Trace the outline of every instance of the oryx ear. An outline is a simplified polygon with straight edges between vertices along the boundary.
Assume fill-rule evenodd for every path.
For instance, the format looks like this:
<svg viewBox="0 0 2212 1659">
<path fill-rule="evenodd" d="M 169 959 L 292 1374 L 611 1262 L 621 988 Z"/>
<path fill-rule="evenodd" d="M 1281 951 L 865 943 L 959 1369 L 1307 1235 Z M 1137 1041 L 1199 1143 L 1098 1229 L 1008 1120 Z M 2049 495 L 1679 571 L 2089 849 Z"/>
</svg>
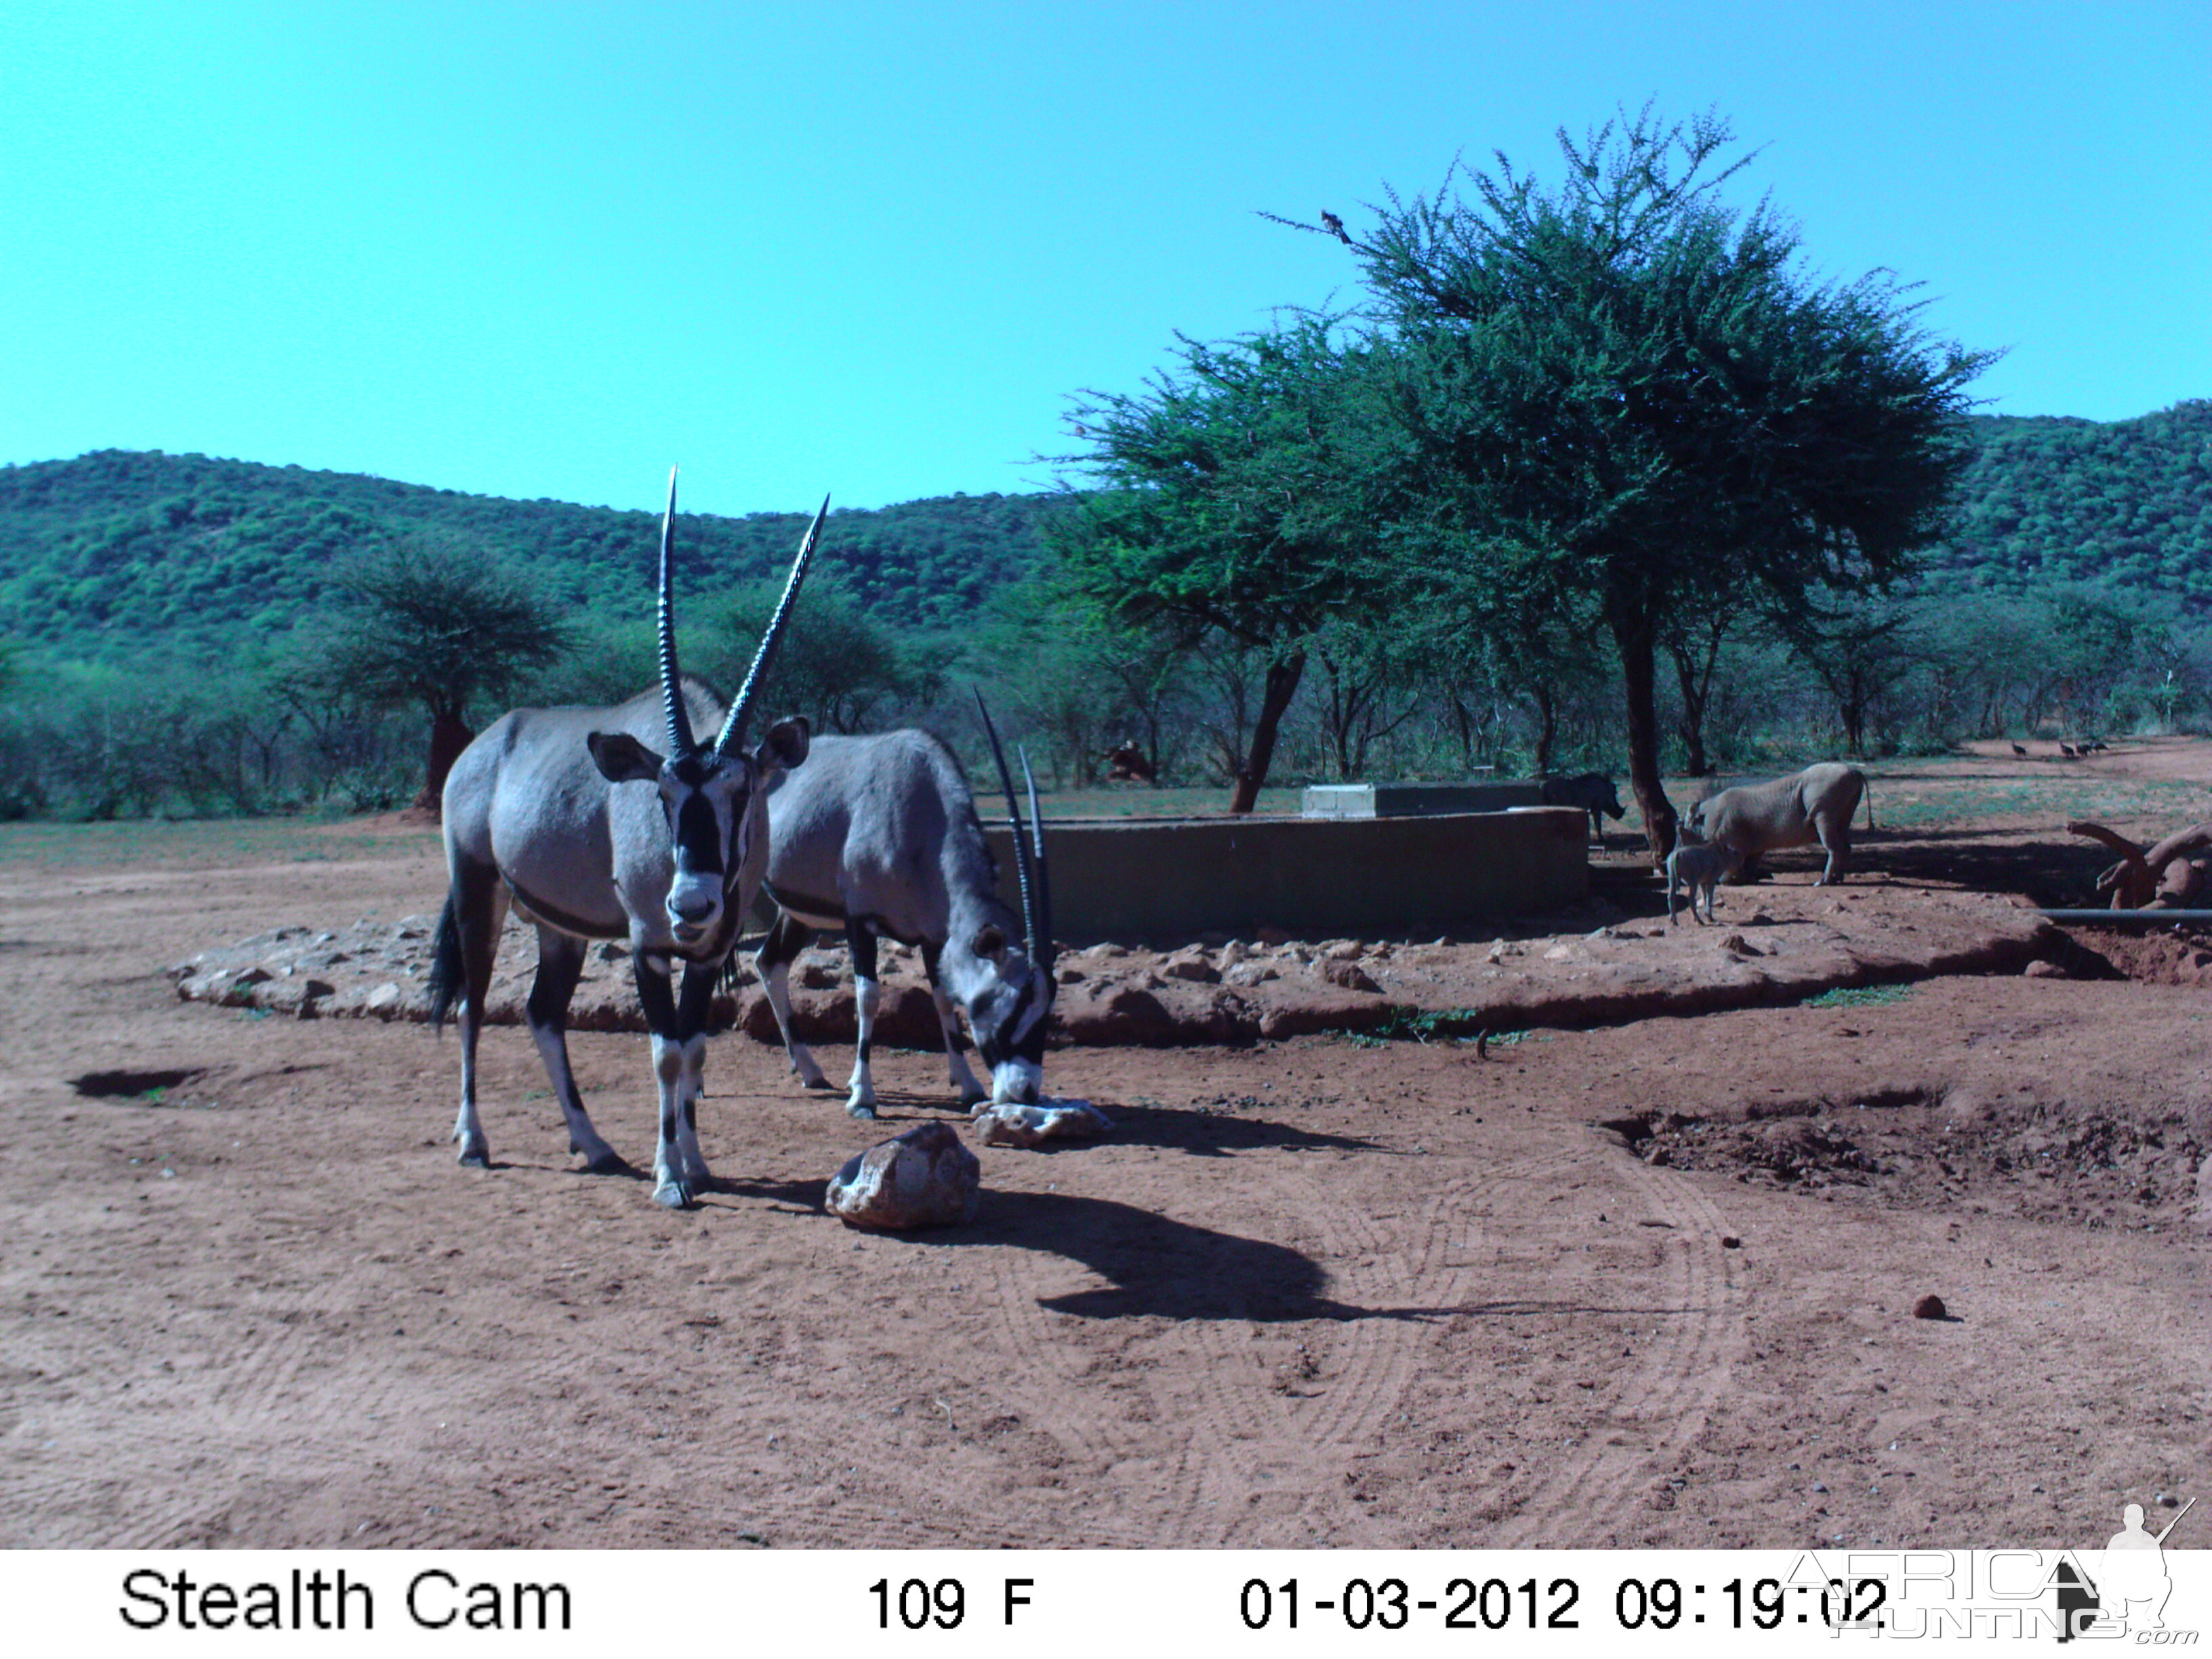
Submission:
<svg viewBox="0 0 2212 1659">
<path fill-rule="evenodd" d="M 802 764 L 810 752 L 811 737 L 809 723 L 805 718 L 794 716 L 776 724 L 767 732 L 755 751 L 754 759 L 758 775 L 764 779 L 777 769 L 792 770 Z"/>
<path fill-rule="evenodd" d="M 593 732 L 587 736 L 586 744 L 599 770 L 610 781 L 658 781 L 664 759 L 631 735 L 623 732 L 605 733 Z"/>
<path fill-rule="evenodd" d="M 987 925 L 978 931 L 972 943 L 973 954 L 996 963 L 1003 957 L 1007 947 L 1006 935 L 995 925 Z"/>
</svg>

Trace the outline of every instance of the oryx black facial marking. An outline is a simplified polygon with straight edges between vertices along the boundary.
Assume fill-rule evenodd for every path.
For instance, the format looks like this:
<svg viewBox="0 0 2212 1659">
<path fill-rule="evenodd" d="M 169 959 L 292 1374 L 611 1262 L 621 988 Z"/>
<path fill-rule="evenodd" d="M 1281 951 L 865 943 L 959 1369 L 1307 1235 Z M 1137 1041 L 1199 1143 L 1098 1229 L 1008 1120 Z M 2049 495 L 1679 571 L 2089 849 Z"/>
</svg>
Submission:
<svg viewBox="0 0 2212 1659">
<path fill-rule="evenodd" d="M 1010 996 L 1003 985 L 986 993 L 971 1015 L 978 1054 L 994 1070 L 1010 1059 L 1019 1059 L 1042 1067 L 1050 1006 L 1048 995 L 1041 993 L 1039 976 L 1024 974 Z"/>
<path fill-rule="evenodd" d="M 659 684 L 617 708 L 517 709 L 488 728 L 453 765 L 443 799 L 451 892 L 440 925 L 430 988 L 436 1020 L 458 1008 L 462 1042 L 463 1096 L 455 1132 L 463 1163 L 489 1163 L 475 1100 L 475 1050 L 508 892 L 539 926 L 540 968 L 529 1002 L 530 1024 L 578 1150 L 593 1170 L 623 1167 L 586 1114 L 566 1056 L 565 1019 L 589 939 L 628 939 L 638 996 L 651 1031 L 659 1103 L 654 1198 L 665 1205 L 687 1206 L 710 1177 L 696 1134 L 707 1024 L 714 988 L 763 872 L 767 849 L 765 788 L 807 758 L 808 734 L 804 720 L 778 723 L 749 751 L 744 731 L 826 517 L 827 501 L 809 528 L 742 690 L 726 709 L 679 672 L 671 594 L 676 482 L 672 472 L 659 551 Z"/>
</svg>

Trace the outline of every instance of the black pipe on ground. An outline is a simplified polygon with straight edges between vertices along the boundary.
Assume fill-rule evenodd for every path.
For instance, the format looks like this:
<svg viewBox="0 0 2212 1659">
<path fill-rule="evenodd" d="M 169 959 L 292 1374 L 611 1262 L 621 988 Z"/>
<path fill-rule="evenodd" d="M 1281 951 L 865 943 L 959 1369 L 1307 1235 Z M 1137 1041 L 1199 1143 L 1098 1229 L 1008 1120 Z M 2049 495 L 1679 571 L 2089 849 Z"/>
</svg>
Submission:
<svg viewBox="0 0 2212 1659">
<path fill-rule="evenodd" d="M 2037 913 L 2046 920 L 2070 926 L 2101 926 L 2124 928 L 2147 928 L 2172 925 L 2212 925 L 2212 909 L 2166 909 L 2044 908 Z"/>
</svg>

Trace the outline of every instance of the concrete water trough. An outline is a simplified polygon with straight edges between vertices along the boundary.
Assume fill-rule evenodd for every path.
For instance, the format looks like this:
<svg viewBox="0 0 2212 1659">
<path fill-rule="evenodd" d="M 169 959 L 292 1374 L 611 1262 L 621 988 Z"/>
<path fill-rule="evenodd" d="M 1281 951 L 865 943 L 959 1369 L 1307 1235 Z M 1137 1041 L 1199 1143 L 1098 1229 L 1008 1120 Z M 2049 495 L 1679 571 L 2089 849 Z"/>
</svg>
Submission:
<svg viewBox="0 0 2212 1659">
<path fill-rule="evenodd" d="M 1265 927 L 1301 939 L 1438 933 L 1507 915 L 1533 915 L 1572 905 L 1589 896 L 1588 817 L 1576 807 L 1510 807 L 1504 811 L 1431 812 L 1403 817 L 1272 817 L 1047 821 L 1055 935 L 1065 940 L 1182 943 L 1210 933 L 1250 938 Z M 1018 906 L 1010 842 L 1002 823 L 989 831 L 1006 901 Z"/>
<path fill-rule="evenodd" d="M 1507 780 L 1449 783 L 1363 783 L 1308 786 L 1302 793 L 1301 811 L 1304 817 L 1370 819 L 1414 816 L 1498 812 L 1516 807 L 1543 805 L 1542 781 Z"/>
</svg>

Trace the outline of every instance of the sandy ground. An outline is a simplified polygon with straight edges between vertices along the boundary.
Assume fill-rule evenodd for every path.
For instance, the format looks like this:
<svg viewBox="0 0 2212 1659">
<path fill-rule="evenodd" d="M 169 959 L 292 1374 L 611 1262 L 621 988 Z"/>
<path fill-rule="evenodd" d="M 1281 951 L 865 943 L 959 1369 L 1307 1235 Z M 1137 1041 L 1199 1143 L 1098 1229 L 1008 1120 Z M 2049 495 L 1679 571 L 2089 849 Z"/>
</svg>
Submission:
<svg viewBox="0 0 2212 1659">
<path fill-rule="evenodd" d="M 166 968 L 280 925 L 326 931 L 435 910 L 443 878 L 431 839 L 380 834 L 341 860 L 0 866 L 0 1542 L 14 1546 L 865 1546 L 2081 1545 L 2109 1534 L 2118 1504 L 2200 1489 L 2208 1463 L 2206 1242 L 2197 1186 L 2212 1129 L 2212 1036 L 2197 942 L 2086 933 L 2044 952 L 2070 975 L 1950 975 L 1863 999 L 1544 1028 L 1491 1047 L 1321 1033 L 1231 1045 L 1068 1047 L 1051 1060 L 1051 1088 L 1095 1100 L 1118 1124 L 1111 1139 L 1048 1153 L 981 1147 L 987 1194 L 973 1225 L 909 1237 L 854 1234 L 820 1212 L 823 1181 L 860 1146 L 953 1109 L 937 1055 L 894 1051 L 878 1062 L 888 1122 L 871 1127 L 791 1085 L 780 1052 L 739 1035 L 714 1046 L 702 1136 L 721 1184 L 688 1214 L 656 1208 L 641 1179 L 576 1175 L 534 1050 L 512 1026 L 484 1040 L 489 1172 L 452 1162 L 455 1045 L 408 1023 L 295 1018 L 179 1000 Z M 1901 926 L 1980 885 L 2056 902 L 2098 860 L 2051 825 L 1999 811 L 1969 830 L 1871 838 L 1847 897 Z M 601 1130 L 638 1164 L 650 1160 L 652 1091 L 640 1037 L 585 1031 L 571 1045 Z M 1723 919 L 1810 915 L 1812 860 L 1783 858 L 1770 884 L 1723 894 Z M 2106 774 L 2202 785 L 2212 750 L 2179 745 L 2105 759 Z M 1613 932 L 1676 951 L 1718 948 L 1658 939 L 1651 896 L 1613 889 Z M 2002 755 L 1975 764 L 2043 788 L 2056 769 Z"/>
</svg>

